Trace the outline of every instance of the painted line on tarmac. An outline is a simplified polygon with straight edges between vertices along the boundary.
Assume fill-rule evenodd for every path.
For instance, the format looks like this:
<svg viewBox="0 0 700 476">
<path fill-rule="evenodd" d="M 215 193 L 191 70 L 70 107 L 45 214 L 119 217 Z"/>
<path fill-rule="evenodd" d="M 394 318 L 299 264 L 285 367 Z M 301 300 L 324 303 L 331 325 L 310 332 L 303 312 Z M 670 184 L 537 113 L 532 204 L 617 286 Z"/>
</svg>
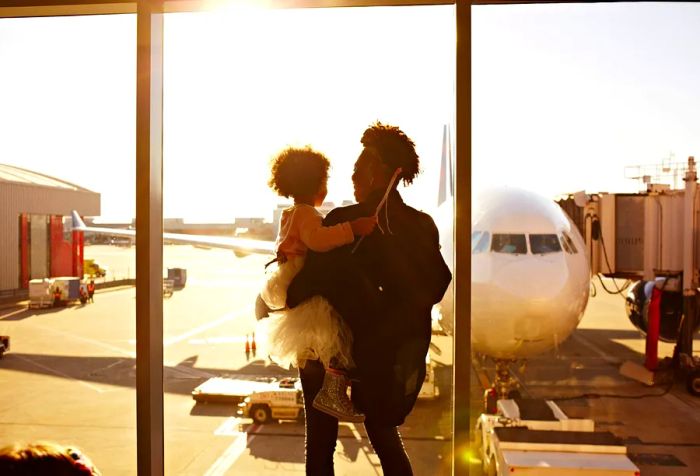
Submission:
<svg viewBox="0 0 700 476">
<path fill-rule="evenodd" d="M 212 322 L 196 327 L 193 329 L 180 335 L 169 338 L 164 341 L 164 347 L 168 347 L 172 345 L 183 341 L 203 332 L 228 322 L 238 317 L 244 312 L 250 311 L 252 316 L 252 309 L 248 309 L 248 308 L 237 312 L 231 312 Z"/>
<path fill-rule="evenodd" d="M 23 307 L 12 312 L 5 314 L 0 315 L 0 320 L 7 318 L 28 310 L 28 309 L 29 308 Z"/>
<path fill-rule="evenodd" d="M 107 391 L 100 388 L 89 383 L 76 378 L 52 368 L 39 363 L 31 359 L 15 354 L 13 354 L 13 358 L 26 361 L 32 365 L 39 367 L 61 377 L 76 381 L 77 382 L 98 393 L 104 393 Z"/>
<path fill-rule="evenodd" d="M 253 429 L 251 433 L 245 432 L 240 432 L 234 441 L 214 463 L 207 471 L 204 476 L 220 476 L 226 473 L 240 457 L 254 439 L 261 426 L 257 425 L 253 425 Z"/>
<path fill-rule="evenodd" d="M 104 349 L 113 351 L 132 358 L 136 358 L 136 354 L 135 351 L 126 350 L 97 340 L 81 336 L 76 334 L 63 331 L 44 326 L 33 324 L 29 324 L 28 326 L 36 328 L 66 337 L 72 339 L 82 341 Z"/>
<path fill-rule="evenodd" d="M 229 417 L 214 431 L 214 435 L 219 436 L 237 436 L 242 433 L 239 429 L 241 419 L 237 417 Z"/>
<path fill-rule="evenodd" d="M 599 355 L 607 362 L 612 364 L 621 365 L 621 360 L 610 355 L 604 351 L 598 346 L 592 342 L 588 339 L 576 333 L 574 333 L 571 337 Z"/>
</svg>

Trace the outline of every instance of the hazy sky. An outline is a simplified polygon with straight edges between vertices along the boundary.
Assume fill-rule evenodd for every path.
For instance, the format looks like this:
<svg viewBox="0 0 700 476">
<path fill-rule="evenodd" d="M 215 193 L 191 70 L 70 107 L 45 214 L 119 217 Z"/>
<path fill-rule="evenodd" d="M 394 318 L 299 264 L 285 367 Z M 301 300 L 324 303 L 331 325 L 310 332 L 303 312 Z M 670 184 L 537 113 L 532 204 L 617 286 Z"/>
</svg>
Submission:
<svg viewBox="0 0 700 476">
<path fill-rule="evenodd" d="M 443 124 L 451 121 L 454 111 L 454 17 L 453 6 L 264 11 L 253 9 L 167 16 L 165 38 L 165 214 L 198 221 L 231 220 L 236 216 L 268 216 L 278 200 L 266 186 L 269 158 L 283 146 L 310 144 L 329 155 L 333 164 L 328 198 L 334 201 L 351 198 L 350 174 L 363 129 L 376 119 L 399 125 L 416 141 L 424 172 L 406 192 L 407 200 L 426 211 L 435 205 Z M 579 4 L 571 5 L 482 6 L 473 8 L 473 188 L 502 184 L 520 185 L 550 195 L 579 190 L 632 191 L 638 184 L 624 179 L 624 166 L 659 162 L 672 152 L 679 161 L 700 151 L 700 4 Z M 135 74 L 135 16 L 25 19 L 0 20 L 0 161 L 53 175 L 102 193 L 103 218 L 131 218 L 134 208 Z"/>
</svg>

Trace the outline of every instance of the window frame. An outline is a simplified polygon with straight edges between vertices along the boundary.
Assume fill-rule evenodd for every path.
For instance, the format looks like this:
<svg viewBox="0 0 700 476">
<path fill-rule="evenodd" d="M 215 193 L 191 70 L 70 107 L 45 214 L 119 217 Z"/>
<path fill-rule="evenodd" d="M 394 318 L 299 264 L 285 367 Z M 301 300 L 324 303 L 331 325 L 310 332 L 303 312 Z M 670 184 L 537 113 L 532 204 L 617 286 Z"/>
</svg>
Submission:
<svg viewBox="0 0 700 476">
<path fill-rule="evenodd" d="M 163 250 L 162 165 L 163 22 L 165 13 L 207 10 L 214 2 L 202 0 L 0 0 L 0 18 L 120 14 L 137 14 L 137 52 L 136 217 L 137 243 L 136 253 L 137 425 L 137 466 L 139 475 L 164 475 L 162 279 Z M 471 179 L 471 5 L 521 3 L 516 1 L 405 0 L 266 0 L 268 8 L 311 8 L 440 5 L 454 5 L 456 22 L 455 133 L 456 139 L 454 241 L 456 250 L 453 264 L 455 322 L 453 339 L 460 344 L 453 346 L 453 400 L 452 475 L 469 475 L 470 396 L 471 320 L 471 255 L 469 251 L 467 224 L 471 222 L 471 194 L 467 185 Z"/>
</svg>

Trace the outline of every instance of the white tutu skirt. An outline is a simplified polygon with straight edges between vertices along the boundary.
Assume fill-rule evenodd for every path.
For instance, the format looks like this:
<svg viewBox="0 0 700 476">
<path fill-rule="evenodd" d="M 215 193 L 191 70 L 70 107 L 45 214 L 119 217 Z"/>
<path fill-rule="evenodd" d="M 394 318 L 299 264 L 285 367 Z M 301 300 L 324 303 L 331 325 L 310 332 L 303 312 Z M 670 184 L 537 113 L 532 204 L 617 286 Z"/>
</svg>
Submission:
<svg viewBox="0 0 700 476">
<path fill-rule="evenodd" d="M 333 366 L 347 368 L 354 367 L 351 354 L 352 344 L 352 333 L 346 324 L 325 298 L 314 296 L 291 310 L 285 308 L 287 289 L 292 279 L 303 266 L 304 257 L 296 257 L 279 266 L 271 275 L 260 295 L 270 308 L 284 310 L 271 313 L 270 317 L 261 321 L 266 328 L 269 356 L 279 365 L 286 368 L 290 365 L 303 367 L 306 360 L 320 360 L 324 366 L 329 367 L 333 358 Z"/>
</svg>

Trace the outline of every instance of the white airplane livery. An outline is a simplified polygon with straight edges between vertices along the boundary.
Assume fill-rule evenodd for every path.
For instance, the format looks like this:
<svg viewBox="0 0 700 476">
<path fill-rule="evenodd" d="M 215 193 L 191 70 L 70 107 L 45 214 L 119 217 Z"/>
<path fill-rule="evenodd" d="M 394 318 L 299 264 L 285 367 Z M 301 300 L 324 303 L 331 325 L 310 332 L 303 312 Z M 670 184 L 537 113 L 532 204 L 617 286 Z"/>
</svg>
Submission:
<svg viewBox="0 0 700 476">
<path fill-rule="evenodd" d="M 590 295 L 590 269 L 583 238 L 566 213 L 552 200 L 527 190 L 507 187 L 485 191 L 474 197 L 472 209 L 471 248 L 471 335 L 473 353 L 493 359 L 497 365 L 496 379 L 493 384 L 500 398 L 504 398 L 513 385 L 507 366 L 509 362 L 526 359 L 556 347 L 570 336 L 583 316 Z M 444 128 L 438 211 L 435 216 L 440 230 L 442 251 L 448 264 L 453 264 L 452 224 L 453 220 L 453 192 L 449 130 Z M 450 332 L 453 324 L 452 290 L 449 289 L 440 307 L 444 327 Z"/>
<path fill-rule="evenodd" d="M 478 197 L 473 211 L 471 244 L 472 262 L 472 343 L 474 351 L 498 359 L 521 359 L 533 356 L 555 347 L 566 339 L 577 326 L 587 305 L 590 289 L 590 272 L 583 238 L 564 212 L 555 202 L 528 191 L 516 189 L 486 191 Z"/>
<path fill-rule="evenodd" d="M 197 245 L 203 245 L 215 248 L 232 249 L 238 256 L 244 256 L 248 254 L 269 254 L 271 255 L 275 253 L 275 243 L 271 241 L 222 236 L 195 235 L 172 233 L 163 233 L 163 241 L 166 242 Z M 111 236 L 117 236 L 134 238 L 136 235 L 136 231 L 132 229 L 124 229 L 100 227 L 86 226 L 77 211 L 72 210 L 72 229 L 76 231 L 80 231 Z"/>
</svg>

